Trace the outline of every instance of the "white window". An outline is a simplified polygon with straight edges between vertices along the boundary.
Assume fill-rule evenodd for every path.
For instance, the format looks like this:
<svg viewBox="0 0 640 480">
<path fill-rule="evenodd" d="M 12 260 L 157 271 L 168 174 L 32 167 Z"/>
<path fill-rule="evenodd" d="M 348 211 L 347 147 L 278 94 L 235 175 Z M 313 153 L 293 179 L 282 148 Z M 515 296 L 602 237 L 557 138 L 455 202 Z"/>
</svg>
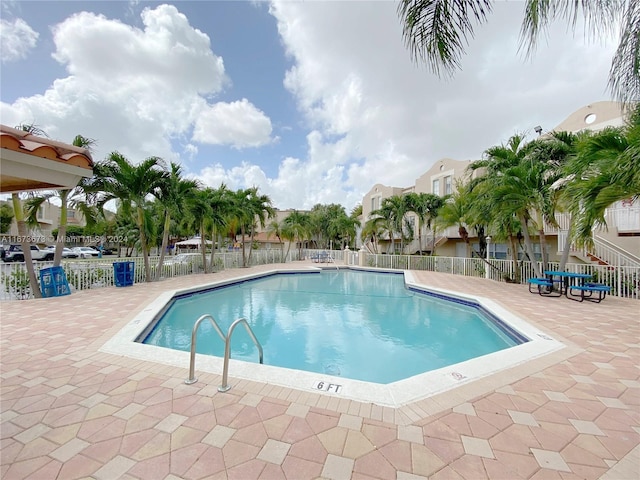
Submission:
<svg viewBox="0 0 640 480">
<path fill-rule="evenodd" d="M 445 190 L 444 194 L 446 195 L 450 195 L 452 192 L 452 177 L 450 176 L 446 176 L 444 179 L 445 187 L 444 185 Z"/>
<path fill-rule="evenodd" d="M 75 218 L 75 211 L 73 210 L 67 210 L 67 218 L 70 219 Z"/>
<path fill-rule="evenodd" d="M 435 179 L 432 183 L 432 193 L 436 195 L 440 195 L 440 183 L 439 179 Z"/>
</svg>

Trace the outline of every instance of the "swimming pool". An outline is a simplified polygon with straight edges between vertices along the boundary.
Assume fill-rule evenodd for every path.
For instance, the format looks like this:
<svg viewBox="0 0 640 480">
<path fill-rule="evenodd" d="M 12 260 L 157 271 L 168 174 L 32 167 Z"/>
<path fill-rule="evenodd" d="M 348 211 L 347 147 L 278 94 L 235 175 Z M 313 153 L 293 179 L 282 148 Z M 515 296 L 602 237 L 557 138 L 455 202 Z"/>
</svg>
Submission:
<svg viewBox="0 0 640 480">
<path fill-rule="evenodd" d="M 142 343 L 185 351 L 190 351 L 192 330 L 195 320 L 204 314 L 212 314 L 225 333 L 236 318 L 245 317 L 264 349 L 264 364 L 370 382 L 386 384 L 495 352 L 528 341 L 523 336 L 505 326 L 475 304 L 406 288 L 402 273 L 343 270 L 326 270 L 321 272 L 278 274 L 176 297 L 143 337 Z M 210 323 L 204 322 L 198 331 L 197 353 L 224 357 L 224 345 Z M 234 333 L 231 343 L 231 358 L 257 363 L 258 352 L 247 333 L 240 328 Z"/>
<path fill-rule="evenodd" d="M 396 408 L 438 395 L 458 387 L 486 378 L 481 384 L 499 385 L 522 370 L 519 366 L 546 355 L 565 348 L 564 344 L 505 308 L 492 299 L 428 285 L 413 271 L 403 271 L 406 288 L 475 304 L 507 326 L 527 338 L 528 342 L 469 360 L 387 384 L 365 382 L 338 376 L 259 364 L 231 359 L 229 369 L 229 378 L 232 388 L 240 382 L 255 382 L 254 389 L 257 385 L 285 387 L 301 394 L 308 392 Z M 189 287 L 167 288 L 130 316 L 100 347 L 98 351 L 137 361 L 143 361 L 153 371 L 165 367 L 174 367 L 183 372 L 186 381 L 189 371 L 189 353 L 140 343 L 136 341 L 148 334 L 150 327 L 175 298 L 213 288 L 250 280 L 279 273 L 301 273 L 318 272 L 320 267 L 292 264 L 270 265 L 221 272 Z M 219 385 L 223 362 L 221 357 L 197 354 L 195 367 L 198 376 L 206 374 L 212 391 Z M 368 267 L 364 270 L 387 271 Z M 350 270 L 359 270 L 363 268 L 350 266 Z M 508 369 L 507 376 L 501 373 Z"/>
</svg>

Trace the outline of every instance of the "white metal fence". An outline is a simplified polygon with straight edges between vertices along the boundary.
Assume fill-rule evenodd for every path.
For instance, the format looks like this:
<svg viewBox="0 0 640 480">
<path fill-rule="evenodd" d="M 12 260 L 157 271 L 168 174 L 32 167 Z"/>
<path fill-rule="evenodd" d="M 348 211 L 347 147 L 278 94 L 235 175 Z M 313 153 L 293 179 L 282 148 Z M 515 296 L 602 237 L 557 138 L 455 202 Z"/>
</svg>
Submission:
<svg viewBox="0 0 640 480">
<path fill-rule="evenodd" d="M 122 257 L 106 256 L 99 259 L 75 259 L 63 260 L 61 264 L 71 291 L 83 290 L 107 287 L 116 285 L 116 277 L 114 263 L 121 262 L 133 262 L 133 283 L 145 282 L 145 273 L 143 257 Z M 32 298 L 25 263 L 6 263 L 0 262 L 0 300 L 11 300 Z M 166 255 L 160 278 L 169 278 L 203 272 L 202 256 L 198 255 L 189 256 L 188 261 L 177 262 L 175 257 Z M 241 251 L 228 252 L 215 252 L 213 264 L 211 269 L 210 252 L 207 256 L 208 271 L 219 271 L 225 269 L 242 267 L 243 263 Z M 252 251 L 249 257 L 248 249 L 245 254 L 247 266 L 252 266 L 265 264 L 282 263 L 287 252 L 276 249 Z M 149 260 L 152 278 L 157 278 L 157 270 L 160 256 L 150 256 Z M 52 262 L 33 262 L 37 277 L 40 281 L 40 270 L 52 267 Z M 299 252 L 292 249 L 288 254 L 286 261 L 298 260 Z"/>
<path fill-rule="evenodd" d="M 360 265 L 381 268 L 407 270 L 422 270 L 491 279 L 497 281 L 520 278 L 521 283 L 534 276 L 532 265 L 528 262 L 519 265 L 519 272 L 514 272 L 512 261 L 491 259 L 491 268 L 482 259 L 450 257 L 372 254 L 347 250 L 343 251 L 329 251 L 333 262 L 337 264 Z M 105 257 L 101 259 L 66 260 L 61 263 L 72 291 L 101 288 L 115 285 L 113 262 L 133 262 L 133 283 L 145 282 L 145 271 L 142 257 L 128 258 Z M 611 294 L 615 296 L 640 299 L 640 267 L 581 264 L 566 264 L 566 270 L 577 273 L 587 273 L 593 276 L 594 281 L 608 285 L 612 288 Z M 32 297 L 24 263 L 0 263 L 0 300 L 26 299 Z M 301 259 L 311 259 L 323 250 L 303 250 L 291 249 L 285 259 L 286 250 L 254 250 L 250 257 L 246 251 L 247 262 L 249 266 L 295 261 Z M 162 279 L 202 272 L 202 258 L 194 255 L 188 262 L 178 263 L 170 255 L 163 266 Z M 242 267 L 242 252 L 216 252 L 212 271 Z M 156 277 L 159 257 L 153 255 L 150 259 L 152 277 Z M 40 269 L 51 267 L 52 262 L 34 262 L 37 277 Z M 558 264 L 553 262 L 548 265 L 549 270 L 558 270 Z M 209 254 L 206 262 L 210 262 Z"/>
<path fill-rule="evenodd" d="M 535 276 L 531 262 L 526 262 L 519 264 L 519 272 L 514 271 L 513 261 L 507 260 L 489 259 L 492 268 L 479 258 L 401 256 L 397 255 L 371 254 L 365 253 L 364 266 L 397 269 L 424 270 L 468 276 L 486 278 L 499 281 L 513 280 L 519 278 L 520 283 L 526 283 L 527 279 Z M 592 281 L 610 286 L 612 295 L 622 297 L 640 299 L 640 267 L 568 263 L 565 267 L 566 271 L 592 275 Z M 547 266 L 548 270 L 558 270 L 559 262 L 549 262 Z"/>
</svg>

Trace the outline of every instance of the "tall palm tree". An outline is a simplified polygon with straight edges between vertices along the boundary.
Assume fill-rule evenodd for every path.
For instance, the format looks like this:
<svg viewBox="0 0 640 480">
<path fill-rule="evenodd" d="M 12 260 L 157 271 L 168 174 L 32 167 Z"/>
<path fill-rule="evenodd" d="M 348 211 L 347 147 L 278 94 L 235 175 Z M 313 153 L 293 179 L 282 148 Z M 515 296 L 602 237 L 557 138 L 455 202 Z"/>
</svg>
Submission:
<svg viewBox="0 0 640 480">
<path fill-rule="evenodd" d="M 97 195 L 98 205 L 102 208 L 109 201 L 118 200 L 124 214 L 133 216 L 139 229 L 140 241 L 144 264 L 146 281 L 152 281 L 149 259 L 147 233 L 149 229 L 147 223 L 149 218 L 145 214 L 145 210 L 149 201 L 149 196 L 157 196 L 167 174 L 161 159 L 157 157 L 149 157 L 137 165 L 132 164 L 128 159 L 118 152 L 113 152 L 104 160 L 96 164 L 94 168 L 94 179 L 84 188 Z"/>
<path fill-rule="evenodd" d="M 387 224 L 387 220 L 380 216 L 375 216 L 366 221 L 361 233 L 361 239 L 365 245 L 371 242 L 373 252 L 371 253 L 379 254 L 379 238 L 389 231 L 391 227 Z"/>
<path fill-rule="evenodd" d="M 58 222 L 58 232 L 55 247 L 53 266 L 60 266 L 68 222 L 67 215 L 69 204 L 81 211 L 83 214 L 87 225 L 91 226 L 96 223 L 97 215 L 96 210 L 82 200 L 83 187 L 88 180 L 82 179 L 74 189 L 62 189 L 31 196 L 26 203 L 27 222 L 31 225 L 38 225 L 37 217 L 37 213 L 42 204 L 54 197 L 60 198 L 60 214 Z M 75 147 L 85 148 L 90 155 L 96 143 L 96 140 L 77 134 L 72 143 Z"/>
<path fill-rule="evenodd" d="M 565 244 L 557 247 L 563 251 L 558 269 L 563 271 L 568 260 L 572 242 L 574 223 L 574 217 L 570 205 L 576 200 L 568 194 L 566 186 L 573 174 L 567 173 L 567 166 L 569 162 L 576 154 L 578 141 L 592 135 L 591 131 L 585 130 L 576 134 L 564 131 L 552 132 L 544 140 L 545 149 L 537 149 L 531 154 L 540 157 L 538 160 L 555 162 L 554 182 L 550 186 L 550 195 L 553 199 L 555 210 L 567 212 L 569 216 L 568 228 L 566 232 Z M 551 178 L 546 183 L 551 183 Z"/>
<path fill-rule="evenodd" d="M 199 186 L 198 181 L 182 178 L 182 167 L 176 163 L 171 162 L 167 173 L 162 179 L 158 187 L 156 195 L 157 201 L 162 208 L 164 217 L 162 239 L 160 251 L 160 256 L 156 276 L 156 280 L 162 275 L 164 258 L 167 248 L 172 218 L 180 216 L 184 214 L 188 200 L 192 197 Z"/>
<path fill-rule="evenodd" d="M 395 254 L 395 245 L 394 241 L 396 232 L 400 235 L 400 248 L 401 254 L 404 250 L 404 228 L 405 224 L 404 222 L 405 216 L 408 211 L 407 204 L 402 195 L 395 195 L 384 199 L 383 198 L 380 208 L 371 212 L 371 215 L 377 215 L 383 217 L 390 228 L 389 232 L 391 241 L 391 249 Z"/>
<path fill-rule="evenodd" d="M 247 268 L 246 248 L 245 250 L 246 232 L 247 228 L 252 228 L 255 217 L 255 213 L 251 204 L 252 199 L 251 196 L 252 194 L 251 189 L 239 189 L 231 196 L 232 206 L 232 215 L 237 221 L 241 234 L 242 256 L 242 266 Z"/>
<path fill-rule="evenodd" d="M 494 207 L 494 217 L 501 217 L 511 215 L 516 216 L 521 226 L 521 231 L 524 238 L 526 251 L 531 261 L 536 276 L 541 277 L 541 272 L 537 263 L 529 230 L 532 219 L 531 210 L 533 203 L 531 199 L 541 169 L 527 161 L 527 157 L 534 147 L 534 143 L 527 144 L 524 140 L 524 136 L 518 134 L 511 137 L 506 144 L 491 147 L 485 151 L 483 159 L 470 165 L 471 170 L 485 169 L 484 173 L 472 181 L 472 188 L 479 188 L 479 192 L 483 192 L 486 199 L 490 199 L 491 203 Z"/>
<path fill-rule="evenodd" d="M 287 233 L 292 234 L 294 241 L 298 242 L 299 250 L 299 259 L 302 259 L 302 246 L 304 241 L 309 238 L 310 232 L 311 232 L 312 222 L 311 218 L 309 214 L 293 210 L 283 221 L 286 227 Z"/>
<path fill-rule="evenodd" d="M 412 212 L 415 213 L 418 220 L 417 231 L 418 229 L 419 251 L 420 255 L 422 255 L 422 232 L 428 212 L 427 205 L 428 200 L 426 195 L 431 195 L 433 194 L 409 192 L 405 197 L 407 204 L 407 209 Z"/>
<path fill-rule="evenodd" d="M 12 203 L 21 247 L 24 255 L 24 259 L 31 290 L 35 298 L 42 298 L 42 295 L 35 272 L 31 251 L 31 242 L 26 240 L 29 238 L 29 234 L 22 203 L 18 193 L 12 193 Z"/>
<path fill-rule="evenodd" d="M 429 193 L 416 193 L 412 192 L 405 196 L 408 210 L 413 211 L 416 215 L 418 219 L 418 226 L 419 246 L 420 254 L 422 254 L 422 238 L 421 240 L 422 227 L 425 226 L 432 231 L 433 238 L 432 245 L 431 255 L 435 255 L 437 223 L 433 221 L 437 218 L 440 209 L 444 206 L 447 197 L 441 197 L 437 195 Z"/>
<path fill-rule="evenodd" d="M 635 0 L 606 0 L 556 1 L 526 0 L 520 38 L 520 47 L 529 55 L 534 52 L 538 37 L 545 31 L 550 23 L 558 19 L 566 21 L 574 30 L 579 13 L 583 14 L 589 27 L 588 32 L 595 40 L 605 36 L 619 25 L 621 32 L 617 50 L 612 60 L 608 86 L 616 98 L 623 102 L 636 101 L 640 96 L 640 69 L 637 62 L 640 57 L 640 43 L 637 38 L 640 27 L 640 3 Z M 401 0 L 397 9 L 403 25 L 403 38 L 414 60 L 427 65 L 429 69 L 440 76 L 452 76 L 456 70 L 461 68 L 461 60 L 476 25 L 485 23 L 492 10 L 491 2 L 487 0 Z"/>
<path fill-rule="evenodd" d="M 355 239 L 356 233 L 356 228 L 359 222 L 356 218 L 347 215 L 343 208 L 341 213 L 331 218 L 329 224 L 327 232 L 331 238 L 335 238 L 336 240 L 341 242 L 341 249 L 349 245 L 351 239 Z"/>
<path fill-rule="evenodd" d="M 209 188 L 195 190 L 193 195 L 188 198 L 187 208 L 194 222 L 199 234 L 201 244 L 200 246 L 204 273 L 208 273 L 206 254 L 206 237 L 207 225 L 212 212 L 212 204 L 213 190 Z"/>
<path fill-rule="evenodd" d="M 256 227 L 258 225 L 263 229 L 265 228 L 267 219 L 275 218 L 275 210 L 272 206 L 272 202 L 268 195 L 259 195 L 257 186 L 252 188 L 248 189 L 249 195 L 249 201 L 248 203 L 249 209 L 253 216 L 250 226 L 250 237 L 249 260 L 250 263 L 252 253 Z"/>
<path fill-rule="evenodd" d="M 281 254 L 281 261 L 284 262 L 284 252 L 283 231 L 285 228 L 284 222 L 278 220 L 274 218 L 269 223 L 267 226 L 267 238 L 270 238 L 272 235 L 276 237 L 280 246 Z"/>
<path fill-rule="evenodd" d="M 218 189 L 213 189 L 209 197 L 210 205 L 210 221 L 212 244 L 210 263 L 213 269 L 216 247 L 220 234 L 227 225 L 232 214 L 233 206 L 232 193 L 223 182 Z"/>
</svg>

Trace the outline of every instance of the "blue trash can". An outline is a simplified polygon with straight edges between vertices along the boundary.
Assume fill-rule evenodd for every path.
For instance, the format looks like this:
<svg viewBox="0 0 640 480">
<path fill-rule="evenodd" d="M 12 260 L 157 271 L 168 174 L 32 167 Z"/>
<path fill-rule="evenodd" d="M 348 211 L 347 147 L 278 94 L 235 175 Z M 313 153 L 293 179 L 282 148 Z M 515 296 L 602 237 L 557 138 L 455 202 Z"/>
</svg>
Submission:
<svg viewBox="0 0 640 480">
<path fill-rule="evenodd" d="M 114 272 L 114 282 L 116 287 L 132 286 L 134 282 L 134 278 L 135 262 L 113 262 Z"/>
<path fill-rule="evenodd" d="M 68 295 L 71 293 L 65 273 L 62 267 L 58 266 L 56 267 L 44 268 L 40 270 L 39 274 L 40 276 L 40 284 L 43 298 Z"/>
</svg>

